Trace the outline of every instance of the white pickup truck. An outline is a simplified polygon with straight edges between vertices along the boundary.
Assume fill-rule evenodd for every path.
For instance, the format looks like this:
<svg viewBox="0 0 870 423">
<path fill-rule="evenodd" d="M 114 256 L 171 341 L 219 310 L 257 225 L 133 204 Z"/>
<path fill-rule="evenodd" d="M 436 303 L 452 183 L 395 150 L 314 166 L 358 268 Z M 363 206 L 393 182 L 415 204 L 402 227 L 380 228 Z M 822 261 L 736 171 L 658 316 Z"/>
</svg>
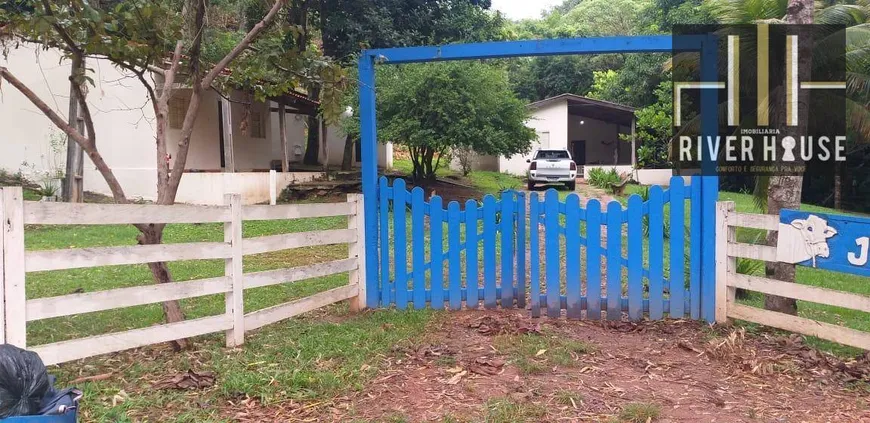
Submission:
<svg viewBox="0 0 870 423">
<path fill-rule="evenodd" d="M 567 189 L 573 191 L 576 185 L 577 167 L 571 156 L 569 151 L 564 149 L 541 149 L 534 152 L 531 159 L 527 160 L 529 167 L 527 174 L 528 180 L 528 189 L 531 191 L 537 183 L 564 183 Z"/>
</svg>

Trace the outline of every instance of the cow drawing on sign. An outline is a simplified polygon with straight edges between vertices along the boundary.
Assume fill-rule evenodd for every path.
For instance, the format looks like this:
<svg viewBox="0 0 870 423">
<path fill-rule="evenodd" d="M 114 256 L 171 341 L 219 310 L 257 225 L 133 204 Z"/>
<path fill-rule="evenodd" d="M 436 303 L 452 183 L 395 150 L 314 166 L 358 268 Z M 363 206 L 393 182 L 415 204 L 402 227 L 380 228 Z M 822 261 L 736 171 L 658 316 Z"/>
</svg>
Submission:
<svg viewBox="0 0 870 423">
<path fill-rule="evenodd" d="M 781 262 L 795 264 L 804 262 L 812 259 L 812 267 L 817 267 L 817 257 L 827 258 L 831 255 L 827 240 L 837 234 L 836 230 L 828 225 L 826 220 L 814 215 L 810 215 L 805 219 L 795 219 L 790 224 L 780 223 L 779 227 L 777 251 L 777 260 Z"/>
</svg>

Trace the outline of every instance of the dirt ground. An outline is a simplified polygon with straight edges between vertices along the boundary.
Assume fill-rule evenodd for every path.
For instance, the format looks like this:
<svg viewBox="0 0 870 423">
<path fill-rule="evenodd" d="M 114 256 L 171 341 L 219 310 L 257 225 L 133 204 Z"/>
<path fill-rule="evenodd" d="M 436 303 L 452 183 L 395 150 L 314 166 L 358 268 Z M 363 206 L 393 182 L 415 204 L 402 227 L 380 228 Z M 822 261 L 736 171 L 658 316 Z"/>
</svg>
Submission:
<svg viewBox="0 0 870 423">
<path fill-rule="evenodd" d="M 513 421 L 546 422 L 569 421 L 612 422 L 634 421 L 624 411 L 628 404 L 650 405 L 658 410 L 658 417 L 639 421 L 662 422 L 870 422 L 870 362 L 867 356 L 845 363 L 804 345 L 800 337 L 766 333 L 746 335 L 742 329 L 722 327 L 714 329 L 692 321 L 671 321 L 638 323 L 569 321 L 562 319 L 532 319 L 523 311 L 466 311 L 451 314 L 438 322 L 424 344 L 395 347 L 381 375 L 359 393 L 322 406 L 251 410 L 245 416 L 256 420 L 293 421 Z M 530 352 L 512 350 L 508 342 L 537 339 L 552 347 Z M 498 420 L 492 414 L 499 401 L 513 405 L 507 420 Z"/>
</svg>

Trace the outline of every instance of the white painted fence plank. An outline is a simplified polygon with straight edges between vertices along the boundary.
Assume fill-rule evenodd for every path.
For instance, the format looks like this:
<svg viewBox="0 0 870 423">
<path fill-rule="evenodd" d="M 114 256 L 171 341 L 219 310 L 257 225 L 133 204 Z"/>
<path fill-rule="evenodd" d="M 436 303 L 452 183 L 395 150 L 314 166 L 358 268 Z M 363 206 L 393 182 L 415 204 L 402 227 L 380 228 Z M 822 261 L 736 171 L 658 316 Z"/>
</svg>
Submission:
<svg viewBox="0 0 870 423">
<path fill-rule="evenodd" d="M 779 227 L 779 215 L 758 214 L 736 213 L 731 213 L 728 217 L 728 226 L 751 228 L 774 231 L 778 231 Z"/>
<path fill-rule="evenodd" d="M 72 225 L 132 224 L 145 223 L 204 223 L 227 222 L 230 216 L 228 207 L 212 206 L 133 204 L 101 204 L 79 203 L 45 202 L 25 202 L 25 224 Z"/>
<path fill-rule="evenodd" d="M 155 262 L 207 259 L 224 259 L 229 257 L 231 253 L 231 248 L 229 244 L 216 242 L 203 242 L 199 243 L 188 243 L 128 246 L 122 247 L 109 247 L 28 251 L 25 256 L 25 267 L 27 272 L 82 268 L 104 266 L 137 264 Z"/>
<path fill-rule="evenodd" d="M 365 256 L 365 227 L 361 210 L 363 210 L 363 196 L 360 194 L 348 194 L 348 202 L 354 206 L 354 213 L 348 216 L 348 228 L 357 232 L 356 241 L 349 244 L 348 250 L 349 258 L 357 261 L 357 263 L 362 263 Z M 365 266 L 358 264 L 354 270 L 349 272 L 349 285 L 356 285 L 358 288 L 358 296 L 350 301 L 350 307 L 351 311 L 358 311 L 364 309 L 366 305 Z"/>
<path fill-rule="evenodd" d="M 732 273 L 729 277 L 729 285 L 735 287 L 763 293 L 781 296 L 806 301 L 857 310 L 870 313 L 870 296 L 867 296 L 801 284 L 785 282 L 766 278 Z"/>
<path fill-rule="evenodd" d="M 231 319 L 224 315 L 214 316 L 116 333 L 95 336 L 33 347 L 29 349 L 39 354 L 45 364 L 50 365 L 123 350 L 197 336 L 229 329 L 232 325 Z"/>
<path fill-rule="evenodd" d="M 717 233 L 715 250 L 716 266 L 715 303 L 715 322 L 724 324 L 727 320 L 727 311 L 726 307 L 727 299 L 727 283 L 729 258 L 727 249 L 729 240 L 729 227 L 728 222 L 730 214 L 734 211 L 735 205 L 733 202 L 718 202 L 716 205 L 716 233 Z"/>
<path fill-rule="evenodd" d="M 245 289 L 249 289 L 299 281 L 317 277 L 321 277 L 351 271 L 357 268 L 358 264 L 357 259 L 343 259 L 334 261 L 305 266 L 267 271 L 248 273 L 244 275 L 244 283 Z"/>
<path fill-rule="evenodd" d="M 252 238 L 245 238 L 243 245 L 244 254 L 249 255 L 304 247 L 325 245 L 347 243 L 356 241 L 356 230 L 342 229 L 328 230 L 313 232 L 304 232 Z"/>
<path fill-rule="evenodd" d="M 226 293 L 230 288 L 230 279 L 226 277 L 218 277 L 191 281 L 122 288 L 102 291 L 33 299 L 26 302 L 27 321 L 33 321 L 63 316 L 157 303 L 174 300 Z"/>
<path fill-rule="evenodd" d="M 740 243 L 729 243 L 727 250 L 729 255 L 727 256 L 761 260 L 769 262 L 777 262 L 776 252 L 778 248 L 770 246 Z"/>
<path fill-rule="evenodd" d="M 231 281 L 231 290 L 226 294 L 225 303 L 226 314 L 232 317 L 233 326 L 226 334 L 226 347 L 234 347 L 244 344 L 244 294 L 243 271 L 243 248 L 241 196 L 237 194 L 226 194 L 225 202 L 231 209 L 231 222 L 225 223 L 224 228 L 224 239 L 231 247 L 232 254 L 225 262 L 225 274 Z"/>
<path fill-rule="evenodd" d="M 276 220 L 338 216 L 346 216 L 354 213 L 352 205 L 345 203 L 312 203 L 310 204 L 300 204 L 268 206 L 264 205 L 252 205 L 243 207 L 243 219 L 246 221 L 259 220 Z"/>
<path fill-rule="evenodd" d="M 820 338 L 870 351 L 870 333 L 790 315 L 756 308 L 731 302 L 728 306 L 728 317 L 753 322 L 777 328 Z"/>
<path fill-rule="evenodd" d="M 3 214 L 0 218 L 0 228 L 5 232 L 3 236 L 3 246 L 4 273 L 3 294 L 6 343 L 22 348 L 26 348 L 26 328 L 25 261 L 25 248 L 23 191 L 21 187 L 4 187 L 0 193 L 0 201 L 4 202 Z"/>
<path fill-rule="evenodd" d="M 245 326 L 247 330 L 251 330 L 305 313 L 330 304 L 349 299 L 358 295 L 357 285 L 347 285 L 341 287 L 326 291 L 304 298 L 250 313 L 245 316 Z"/>
</svg>

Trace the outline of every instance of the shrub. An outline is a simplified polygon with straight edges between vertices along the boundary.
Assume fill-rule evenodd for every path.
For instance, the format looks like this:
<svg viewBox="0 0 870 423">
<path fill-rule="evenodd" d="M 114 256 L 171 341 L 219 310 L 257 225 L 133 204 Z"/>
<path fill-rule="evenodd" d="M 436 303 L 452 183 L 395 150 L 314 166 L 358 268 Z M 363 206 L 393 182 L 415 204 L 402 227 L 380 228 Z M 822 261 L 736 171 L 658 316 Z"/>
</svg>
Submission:
<svg viewBox="0 0 870 423">
<path fill-rule="evenodd" d="M 592 168 L 589 172 L 589 177 L 587 182 L 591 185 L 601 189 L 609 189 L 612 185 L 621 183 L 622 181 L 621 177 L 614 167 L 609 170 L 605 170 L 601 168 Z"/>
</svg>

